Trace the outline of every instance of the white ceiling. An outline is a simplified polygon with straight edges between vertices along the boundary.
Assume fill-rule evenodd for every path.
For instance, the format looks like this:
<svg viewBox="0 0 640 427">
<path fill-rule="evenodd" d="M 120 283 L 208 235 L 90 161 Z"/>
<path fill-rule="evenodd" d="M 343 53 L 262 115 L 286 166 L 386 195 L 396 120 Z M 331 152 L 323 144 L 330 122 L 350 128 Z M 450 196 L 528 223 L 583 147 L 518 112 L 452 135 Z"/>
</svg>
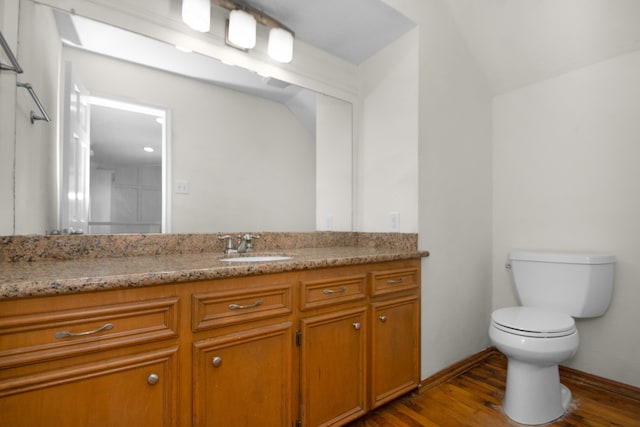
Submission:
<svg viewBox="0 0 640 427">
<path fill-rule="evenodd" d="M 435 0 L 445 2 L 459 31 L 484 73 L 493 93 L 500 93 L 604 60 L 640 48 L 640 0 Z M 294 30 L 297 38 L 356 64 L 360 63 L 414 26 L 413 22 L 379 0 L 248 0 L 249 4 L 269 14 Z"/>
<path fill-rule="evenodd" d="M 501 93 L 511 89 L 539 81 L 625 53 L 640 49 L 640 1 L 636 0 L 446 0 L 450 10 L 460 32 L 483 70 L 494 93 Z"/>
</svg>

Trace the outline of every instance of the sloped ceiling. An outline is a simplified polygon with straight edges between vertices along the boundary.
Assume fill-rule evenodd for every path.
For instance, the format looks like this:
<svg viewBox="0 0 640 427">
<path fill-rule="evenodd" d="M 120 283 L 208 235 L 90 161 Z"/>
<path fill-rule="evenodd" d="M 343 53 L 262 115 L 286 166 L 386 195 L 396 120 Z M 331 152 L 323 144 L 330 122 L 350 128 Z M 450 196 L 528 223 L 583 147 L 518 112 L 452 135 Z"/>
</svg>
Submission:
<svg viewBox="0 0 640 427">
<path fill-rule="evenodd" d="M 416 0 L 421 1 L 445 2 L 462 36 L 484 73 L 493 93 L 497 94 L 611 58 L 640 48 L 640 0 Z M 358 64 L 413 27 L 412 17 L 405 17 L 379 0 L 248 0 L 249 4 L 268 13 L 294 30 L 297 38 L 353 63 Z"/>
<path fill-rule="evenodd" d="M 497 94 L 611 58 L 640 48 L 640 1 L 636 0 L 445 0 L 461 34 L 484 72 L 493 92 Z"/>
</svg>

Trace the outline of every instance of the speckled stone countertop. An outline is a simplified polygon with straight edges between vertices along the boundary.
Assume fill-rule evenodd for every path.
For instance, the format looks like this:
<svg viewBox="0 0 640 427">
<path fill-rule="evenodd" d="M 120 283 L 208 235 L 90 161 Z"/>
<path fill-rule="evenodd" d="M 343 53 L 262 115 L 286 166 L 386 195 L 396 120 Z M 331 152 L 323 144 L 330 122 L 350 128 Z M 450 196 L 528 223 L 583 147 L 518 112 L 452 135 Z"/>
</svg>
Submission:
<svg viewBox="0 0 640 427">
<path fill-rule="evenodd" d="M 390 233 L 263 233 L 260 246 L 253 255 L 283 255 L 291 257 L 288 261 L 244 262 L 240 263 L 224 261 L 223 250 L 215 235 L 198 235 L 194 241 L 205 242 L 204 246 L 183 242 L 190 239 L 182 235 L 149 237 L 59 236 L 22 237 L 12 236 L 0 238 L 0 299 L 29 297 L 112 289 L 119 289 L 159 284 L 263 274 L 418 258 L 428 256 L 428 251 L 417 251 L 417 235 Z M 144 243 L 145 250 L 140 251 L 140 240 L 153 240 L 155 244 Z M 183 244 L 176 244 L 172 239 L 181 239 Z M 108 242 L 115 241 L 116 251 Z"/>
</svg>

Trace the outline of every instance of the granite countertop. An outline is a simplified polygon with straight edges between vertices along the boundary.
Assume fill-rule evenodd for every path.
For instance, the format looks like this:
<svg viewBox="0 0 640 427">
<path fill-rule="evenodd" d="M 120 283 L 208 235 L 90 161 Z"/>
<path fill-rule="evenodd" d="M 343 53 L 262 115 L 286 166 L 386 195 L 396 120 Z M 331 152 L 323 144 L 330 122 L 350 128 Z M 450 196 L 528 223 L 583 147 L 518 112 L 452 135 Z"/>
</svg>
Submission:
<svg viewBox="0 0 640 427">
<path fill-rule="evenodd" d="M 224 254 L 220 252 L 101 258 L 84 258 L 65 260 L 48 260 L 33 262 L 0 263 L 0 299 L 41 296 L 111 289 L 119 289 L 159 284 L 234 277 L 320 268 L 419 258 L 428 256 L 428 252 L 404 248 L 375 248 L 363 246 L 345 247 L 295 248 L 249 254 L 253 256 L 266 255 L 280 255 L 291 256 L 290 260 L 261 262 L 245 262 L 239 263 L 223 261 Z"/>
</svg>

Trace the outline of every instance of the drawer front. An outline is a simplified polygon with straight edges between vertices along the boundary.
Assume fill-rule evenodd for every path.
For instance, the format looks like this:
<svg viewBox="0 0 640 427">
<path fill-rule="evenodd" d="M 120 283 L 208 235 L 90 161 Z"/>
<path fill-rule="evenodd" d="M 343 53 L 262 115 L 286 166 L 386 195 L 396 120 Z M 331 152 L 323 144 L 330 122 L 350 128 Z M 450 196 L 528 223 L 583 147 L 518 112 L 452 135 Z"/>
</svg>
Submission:
<svg viewBox="0 0 640 427">
<path fill-rule="evenodd" d="M 371 287 L 370 292 L 371 296 L 377 296 L 407 290 L 419 288 L 419 278 L 418 269 L 414 268 L 409 269 L 397 269 L 382 271 L 375 271 L 370 273 L 370 281 Z"/>
<path fill-rule="evenodd" d="M 301 281 L 301 294 L 300 309 L 304 311 L 320 307 L 362 299 L 366 297 L 366 278 L 365 274 L 356 275 L 322 280 Z"/>
<path fill-rule="evenodd" d="M 291 284 L 281 284 L 266 287 L 249 289 L 241 289 L 229 291 L 217 291 L 194 294 L 192 298 L 192 328 L 194 332 L 207 329 L 227 326 L 235 324 L 289 314 L 292 312 L 291 299 Z"/>
<path fill-rule="evenodd" d="M 36 361 L 69 356 L 92 351 L 159 340 L 177 336 L 177 313 L 178 297 L 170 297 L 161 299 L 74 309 L 61 311 L 51 311 L 0 317 L 0 367 L 4 367 Z"/>
</svg>

